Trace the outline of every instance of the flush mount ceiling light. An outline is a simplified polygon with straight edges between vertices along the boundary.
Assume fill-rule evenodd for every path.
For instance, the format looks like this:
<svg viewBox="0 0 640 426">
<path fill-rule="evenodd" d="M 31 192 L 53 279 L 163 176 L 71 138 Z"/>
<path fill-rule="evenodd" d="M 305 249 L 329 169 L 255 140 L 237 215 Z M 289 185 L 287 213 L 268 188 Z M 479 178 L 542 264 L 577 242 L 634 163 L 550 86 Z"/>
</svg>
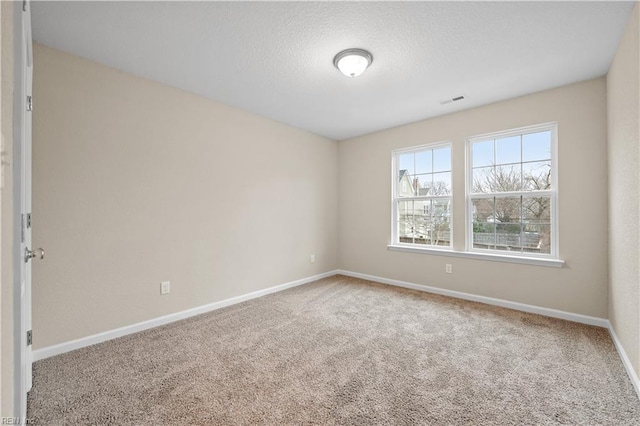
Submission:
<svg viewBox="0 0 640 426">
<path fill-rule="evenodd" d="M 373 59 L 372 55 L 366 50 L 355 48 L 347 49 L 338 53 L 334 58 L 334 65 L 345 75 L 349 77 L 355 77 L 363 73 L 370 64 L 372 63 Z"/>
</svg>

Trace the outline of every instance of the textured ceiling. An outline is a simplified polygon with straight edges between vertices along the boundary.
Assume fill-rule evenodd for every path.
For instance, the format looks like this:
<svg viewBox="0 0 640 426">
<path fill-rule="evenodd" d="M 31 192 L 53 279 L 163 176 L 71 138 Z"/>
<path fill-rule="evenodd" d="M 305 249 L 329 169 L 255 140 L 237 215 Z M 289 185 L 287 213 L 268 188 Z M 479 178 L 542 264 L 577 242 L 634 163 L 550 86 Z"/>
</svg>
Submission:
<svg viewBox="0 0 640 426">
<path fill-rule="evenodd" d="M 633 2 L 235 2 L 44 2 L 32 3 L 34 37 L 35 41 L 135 74 L 214 99 L 290 125 L 338 140 L 599 76 L 607 72 Z M 361 76 L 353 79 L 344 76 L 333 67 L 334 54 L 351 47 L 365 48 L 375 56 L 372 66 Z M 440 100 L 464 94 L 465 100 L 441 106 Z"/>
</svg>

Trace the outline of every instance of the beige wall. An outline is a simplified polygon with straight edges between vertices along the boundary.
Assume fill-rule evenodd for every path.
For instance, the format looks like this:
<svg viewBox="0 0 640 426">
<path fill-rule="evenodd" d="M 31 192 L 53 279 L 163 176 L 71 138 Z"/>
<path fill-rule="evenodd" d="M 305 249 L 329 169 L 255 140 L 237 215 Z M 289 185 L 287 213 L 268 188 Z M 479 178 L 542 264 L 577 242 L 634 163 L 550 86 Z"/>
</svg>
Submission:
<svg viewBox="0 0 640 426">
<path fill-rule="evenodd" d="M 607 215 L 606 98 L 604 77 L 527 96 L 411 124 L 339 142 L 339 229 L 340 269 L 405 281 L 603 318 L 607 318 Z M 453 217 L 454 249 L 464 251 L 465 241 L 465 137 L 547 122 L 558 121 L 559 171 L 559 255 L 567 263 L 561 268 L 554 268 L 392 251 L 387 251 L 391 230 L 391 153 L 394 149 L 447 140 L 453 142 Z M 445 274 L 445 263 L 453 264 L 453 274 Z"/>
<path fill-rule="evenodd" d="M 13 108 L 13 2 L 1 1 L 0 6 L 1 21 L 0 40 L 1 59 L 0 68 L 1 79 L 0 130 L 2 142 L 2 159 L 3 184 L 0 192 L 1 211 L 0 230 L 1 234 L 0 257 L 0 312 L 1 322 L 0 353 L 1 397 L 0 416 L 13 416 L 13 388 L 14 384 L 13 351 L 13 264 L 12 250 L 13 240 L 13 200 L 12 181 Z"/>
<path fill-rule="evenodd" d="M 33 263 L 33 324 L 35 349 L 75 339 L 336 269 L 337 263 L 337 143 L 215 102 L 39 45 L 34 46 L 34 100 L 33 174 L 34 246 L 46 249 L 46 261 Z M 171 280 L 171 295 L 160 296 L 160 281 Z M 316 262 L 311 264 L 309 255 L 316 254 Z"/>
<path fill-rule="evenodd" d="M 609 221 L 610 235 L 609 272 L 610 276 L 609 297 L 609 319 L 635 369 L 636 373 L 640 374 L 640 251 L 639 247 L 640 231 L 640 93 L 639 78 L 640 44 L 639 23 L 640 7 L 636 4 L 630 17 L 607 77 L 608 136 L 609 186 Z"/>
</svg>

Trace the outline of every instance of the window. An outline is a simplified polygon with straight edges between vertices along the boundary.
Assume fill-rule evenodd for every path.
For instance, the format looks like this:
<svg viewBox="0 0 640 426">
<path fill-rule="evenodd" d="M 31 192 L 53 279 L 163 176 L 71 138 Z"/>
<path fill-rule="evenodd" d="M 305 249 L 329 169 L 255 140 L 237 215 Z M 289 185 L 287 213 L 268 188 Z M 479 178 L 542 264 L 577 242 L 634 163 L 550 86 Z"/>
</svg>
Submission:
<svg viewBox="0 0 640 426">
<path fill-rule="evenodd" d="M 409 245 L 451 247 L 451 145 L 442 143 L 394 151 L 393 156 L 393 229 L 392 236 L 394 244 Z"/>
<path fill-rule="evenodd" d="M 557 257 L 556 188 L 557 188 L 555 162 L 556 124 L 547 124 L 468 139 L 468 219 L 468 237 L 467 246 L 472 251 L 506 252 L 510 255 Z"/>
</svg>

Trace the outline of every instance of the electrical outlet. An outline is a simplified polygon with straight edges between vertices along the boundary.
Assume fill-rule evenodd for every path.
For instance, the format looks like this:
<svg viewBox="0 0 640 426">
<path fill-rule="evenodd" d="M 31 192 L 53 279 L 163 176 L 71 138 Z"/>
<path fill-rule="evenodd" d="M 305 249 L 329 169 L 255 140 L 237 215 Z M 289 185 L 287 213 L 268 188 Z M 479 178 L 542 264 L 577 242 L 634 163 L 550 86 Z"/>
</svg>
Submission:
<svg viewBox="0 0 640 426">
<path fill-rule="evenodd" d="M 449 274 L 453 273 L 452 272 L 452 264 L 446 264 L 445 267 L 445 272 Z"/>
<path fill-rule="evenodd" d="M 315 263 L 315 254 L 311 254 L 310 258 L 310 262 L 313 263 Z"/>
<path fill-rule="evenodd" d="M 169 294 L 170 292 L 170 281 L 164 281 L 166 282 L 161 282 L 161 295 Z"/>
</svg>

